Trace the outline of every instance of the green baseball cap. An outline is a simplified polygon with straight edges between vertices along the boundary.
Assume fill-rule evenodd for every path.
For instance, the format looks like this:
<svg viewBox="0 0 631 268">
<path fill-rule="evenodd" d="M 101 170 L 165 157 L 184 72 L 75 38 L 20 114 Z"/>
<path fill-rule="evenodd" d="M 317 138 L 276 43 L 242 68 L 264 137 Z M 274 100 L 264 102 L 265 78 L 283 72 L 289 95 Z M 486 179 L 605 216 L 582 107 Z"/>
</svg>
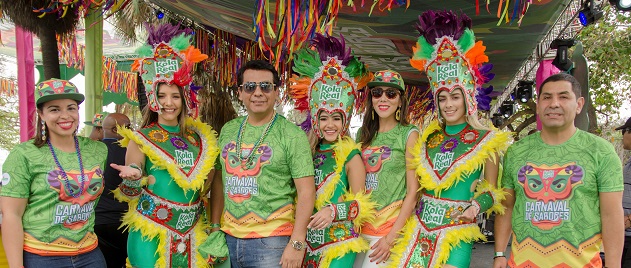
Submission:
<svg viewBox="0 0 631 268">
<path fill-rule="evenodd" d="M 109 114 L 104 112 L 102 113 L 96 113 L 93 118 L 92 121 L 85 121 L 84 124 L 89 126 L 96 127 L 102 127 L 103 122 L 104 118 Z"/>
<path fill-rule="evenodd" d="M 71 99 L 76 101 L 80 104 L 85 100 L 85 96 L 79 92 L 76 86 L 72 83 L 66 80 L 56 79 L 51 79 L 38 83 L 35 89 L 36 105 L 39 105 L 49 101 L 61 99 Z"/>
<path fill-rule="evenodd" d="M 378 86 L 386 86 L 396 88 L 402 91 L 405 91 L 405 87 L 404 80 L 398 72 L 390 70 L 383 70 L 375 73 L 372 81 L 367 83 L 367 86 L 370 88 Z"/>
</svg>

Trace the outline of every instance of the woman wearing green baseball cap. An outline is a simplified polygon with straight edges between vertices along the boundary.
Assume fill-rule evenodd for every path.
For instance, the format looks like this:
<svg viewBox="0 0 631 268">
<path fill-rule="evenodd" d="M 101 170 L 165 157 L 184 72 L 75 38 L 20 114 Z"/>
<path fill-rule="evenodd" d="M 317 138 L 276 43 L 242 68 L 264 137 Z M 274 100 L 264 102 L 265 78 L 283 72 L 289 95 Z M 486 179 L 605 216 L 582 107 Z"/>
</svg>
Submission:
<svg viewBox="0 0 631 268">
<path fill-rule="evenodd" d="M 384 70 L 375 73 L 373 80 L 368 83 L 369 90 L 367 104 L 363 124 L 358 133 L 358 140 L 362 145 L 362 156 L 367 173 L 366 182 L 366 191 L 371 193 L 371 200 L 377 203 L 375 220 L 362 226 L 362 236 L 371 242 L 369 252 L 358 254 L 354 267 L 383 267 L 390 257 L 390 251 L 396 240 L 399 230 L 404 226 L 407 219 L 413 212 L 417 198 L 418 183 L 413 170 L 407 170 L 406 166 L 411 156 L 408 151 L 416 142 L 419 136 L 419 131 L 417 127 L 408 123 L 407 114 L 407 101 L 404 82 L 400 74 L 391 70 Z"/>
<path fill-rule="evenodd" d="M 75 135 L 79 124 L 79 106 L 85 98 L 71 82 L 63 80 L 52 79 L 39 83 L 36 88 L 37 126 L 34 138 L 18 145 L 11 151 L 3 165 L 4 172 L 0 194 L 2 201 L 3 220 L 2 229 L 3 243 L 10 267 L 106 267 L 104 258 L 98 247 L 97 237 L 94 232 L 94 208 L 103 190 L 103 170 L 107 154 L 107 147 L 102 143 Z"/>
</svg>

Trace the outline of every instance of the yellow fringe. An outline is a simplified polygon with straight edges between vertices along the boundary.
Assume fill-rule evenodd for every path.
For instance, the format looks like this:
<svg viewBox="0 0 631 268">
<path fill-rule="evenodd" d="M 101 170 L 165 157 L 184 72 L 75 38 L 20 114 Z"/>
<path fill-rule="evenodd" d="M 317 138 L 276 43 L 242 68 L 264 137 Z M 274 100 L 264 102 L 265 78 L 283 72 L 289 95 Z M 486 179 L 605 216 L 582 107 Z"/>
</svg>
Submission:
<svg viewBox="0 0 631 268">
<path fill-rule="evenodd" d="M 474 199 L 476 198 L 485 192 L 489 192 L 492 195 L 494 202 L 491 208 L 490 208 L 485 212 L 489 213 L 494 212 L 498 214 L 503 215 L 505 211 L 505 207 L 500 203 L 506 198 L 505 193 L 502 189 L 498 189 L 498 188 L 492 185 L 488 181 L 484 180 L 476 186 L 476 190 L 475 192 Z"/>
<path fill-rule="evenodd" d="M 155 168 L 166 169 L 178 186 L 185 190 L 197 190 L 201 189 L 207 177 L 207 175 L 214 166 L 216 158 L 219 154 L 219 150 L 217 146 L 216 132 L 208 125 L 200 121 L 188 117 L 185 122 L 186 126 L 196 130 L 205 146 L 208 147 L 207 158 L 198 170 L 198 176 L 189 182 L 180 174 L 177 165 L 175 165 L 168 159 L 161 158 L 157 152 L 152 147 L 149 143 L 142 140 L 139 135 L 128 129 L 124 128 L 118 128 L 119 132 L 124 138 L 120 142 L 121 146 L 126 147 L 131 139 L 138 145 L 140 149 L 152 162 Z"/>
<path fill-rule="evenodd" d="M 479 151 L 468 160 L 451 171 L 449 176 L 438 183 L 433 180 L 431 176 L 435 176 L 432 171 L 426 170 L 421 163 L 426 159 L 421 155 L 422 147 L 426 144 L 428 136 L 441 128 L 437 120 L 434 120 L 430 125 L 423 133 L 421 139 L 419 139 L 411 151 L 413 158 L 411 161 L 412 168 L 416 169 L 416 172 L 419 177 L 420 189 L 425 189 L 434 190 L 439 197 L 441 191 L 448 189 L 454 185 L 456 181 L 461 181 L 472 172 L 482 166 L 489 157 L 494 162 L 498 161 L 496 155 L 501 156 L 510 144 L 510 133 L 491 128 L 492 133 L 488 134 L 493 136 L 481 146 Z"/>
<path fill-rule="evenodd" d="M 436 257 L 438 267 L 446 263 L 450 255 L 451 250 L 462 241 L 466 243 L 472 243 L 478 240 L 487 241 L 486 237 L 481 233 L 479 228 L 477 225 L 473 225 L 460 229 L 447 231 L 440 247 L 440 254 Z"/>
<path fill-rule="evenodd" d="M 361 233 L 361 226 L 367 222 L 371 222 L 375 219 L 377 203 L 372 201 L 369 195 L 362 191 L 355 194 L 348 192 L 344 195 L 344 200 L 348 201 L 355 200 L 357 201 L 359 208 L 359 212 L 357 216 L 353 222 L 356 233 Z"/>
<path fill-rule="evenodd" d="M 350 252 L 360 253 L 358 252 L 365 252 L 369 250 L 369 243 L 361 236 L 357 238 L 350 241 L 344 241 L 336 243 L 333 245 L 322 251 L 321 255 L 320 267 L 329 267 L 332 261 L 335 259 L 342 257 Z"/>
<path fill-rule="evenodd" d="M 115 199 L 116 199 L 122 202 L 129 202 L 133 199 L 128 196 L 122 193 L 118 187 L 116 189 L 112 190 L 112 192 L 114 195 Z M 140 185 L 141 187 L 146 186 L 148 179 L 147 177 L 143 177 L 142 179 L 141 177 L 141 181 Z M 141 196 L 139 195 L 134 198 Z"/>
<path fill-rule="evenodd" d="M 478 240 L 487 241 L 486 237 L 481 233 L 479 228 L 476 224 L 459 229 L 446 231 L 444 237 L 442 238 L 439 255 L 435 256 L 437 267 L 440 267 L 447 262 L 451 251 L 459 242 L 471 243 Z M 412 215 L 407 221 L 405 226 L 399 232 L 400 235 L 391 251 L 391 255 L 386 268 L 398 268 L 399 265 L 408 245 L 412 242 L 412 238 L 417 231 L 417 222 Z"/>
<path fill-rule="evenodd" d="M 122 226 L 133 231 L 139 231 L 144 239 L 151 240 L 157 237 L 159 242 L 156 253 L 159 257 L 156 262 L 155 267 L 167 267 L 166 262 L 166 254 L 168 254 L 165 249 L 168 237 L 167 228 L 161 227 L 156 227 L 157 223 L 154 223 L 140 215 L 136 210 L 138 199 L 134 199 L 129 202 L 129 211 L 125 213 L 124 217 L 122 219 Z M 199 222 L 194 228 L 193 232 L 197 239 L 195 245 L 197 249 L 204 241 L 202 238 L 206 236 L 202 222 Z M 197 264 L 201 267 L 209 267 L 205 259 L 198 252 L 194 252 Z"/>
<path fill-rule="evenodd" d="M 399 232 L 399 237 L 395 241 L 395 245 L 390 249 L 391 253 L 386 268 L 398 268 L 399 263 L 400 263 L 408 244 L 412 242 L 412 238 L 415 232 L 417 225 L 417 221 L 414 219 L 415 215 L 410 216 L 404 226 Z"/>
<path fill-rule="evenodd" d="M 321 194 L 318 195 L 315 202 L 315 206 L 318 210 L 331 203 L 331 199 L 335 190 L 335 188 L 339 181 L 342 173 L 345 167 L 345 163 L 349 154 L 355 149 L 361 149 L 350 137 L 346 136 L 341 138 L 333 145 L 333 149 L 335 153 L 335 160 L 334 175 L 328 180 L 330 180 L 327 184 L 323 189 Z"/>
</svg>

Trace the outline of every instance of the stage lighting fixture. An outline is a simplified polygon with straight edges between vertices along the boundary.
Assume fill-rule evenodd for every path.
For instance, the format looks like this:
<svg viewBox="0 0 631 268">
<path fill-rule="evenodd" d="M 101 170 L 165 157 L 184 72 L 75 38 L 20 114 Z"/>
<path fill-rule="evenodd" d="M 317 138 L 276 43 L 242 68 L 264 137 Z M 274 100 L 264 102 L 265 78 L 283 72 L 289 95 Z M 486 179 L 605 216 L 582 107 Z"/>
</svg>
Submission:
<svg viewBox="0 0 631 268">
<path fill-rule="evenodd" d="M 500 108 L 500 114 L 505 118 L 510 118 L 510 116 L 512 116 L 514 112 L 514 102 L 510 101 L 505 101 Z"/>
<path fill-rule="evenodd" d="M 610 4 L 620 11 L 631 11 L 631 0 L 609 0 Z"/>
<path fill-rule="evenodd" d="M 603 14 L 604 13 L 600 10 L 596 9 L 594 4 L 594 0 L 585 0 L 583 7 L 579 12 L 579 20 L 583 26 L 587 26 L 602 18 Z"/>
<path fill-rule="evenodd" d="M 520 102 L 521 103 L 527 103 L 533 96 L 533 88 L 534 82 L 530 81 L 519 81 L 518 86 L 516 90 L 516 97 Z"/>
<path fill-rule="evenodd" d="M 492 118 L 491 119 L 493 125 L 497 128 L 498 128 L 503 125 L 503 119 L 501 114 L 499 113 L 494 113 Z"/>
<path fill-rule="evenodd" d="M 568 48 L 572 47 L 575 43 L 575 39 L 555 39 L 551 44 L 550 49 L 556 49 L 556 56 L 553 61 L 552 64 L 559 69 L 565 72 L 569 71 L 573 67 L 573 63 L 568 57 Z"/>
</svg>

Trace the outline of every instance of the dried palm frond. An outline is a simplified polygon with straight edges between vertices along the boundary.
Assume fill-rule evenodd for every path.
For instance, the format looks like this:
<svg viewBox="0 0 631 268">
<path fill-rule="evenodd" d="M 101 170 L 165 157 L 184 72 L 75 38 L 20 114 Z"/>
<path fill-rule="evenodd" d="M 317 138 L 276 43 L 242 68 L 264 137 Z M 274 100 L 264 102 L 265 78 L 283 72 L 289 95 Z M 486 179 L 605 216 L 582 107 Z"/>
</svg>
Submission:
<svg viewBox="0 0 631 268">
<path fill-rule="evenodd" d="M 143 0 L 126 0 L 130 2 L 123 5 L 121 9 L 115 11 L 112 17 L 113 24 L 116 29 L 116 34 L 121 37 L 121 40 L 126 43 L 132 44 L 144 39 L 138 36 L 138 30 L 142 27 L 143 23 L 154 24 L 158 21 L 152 8 Z"/>
</svg>

